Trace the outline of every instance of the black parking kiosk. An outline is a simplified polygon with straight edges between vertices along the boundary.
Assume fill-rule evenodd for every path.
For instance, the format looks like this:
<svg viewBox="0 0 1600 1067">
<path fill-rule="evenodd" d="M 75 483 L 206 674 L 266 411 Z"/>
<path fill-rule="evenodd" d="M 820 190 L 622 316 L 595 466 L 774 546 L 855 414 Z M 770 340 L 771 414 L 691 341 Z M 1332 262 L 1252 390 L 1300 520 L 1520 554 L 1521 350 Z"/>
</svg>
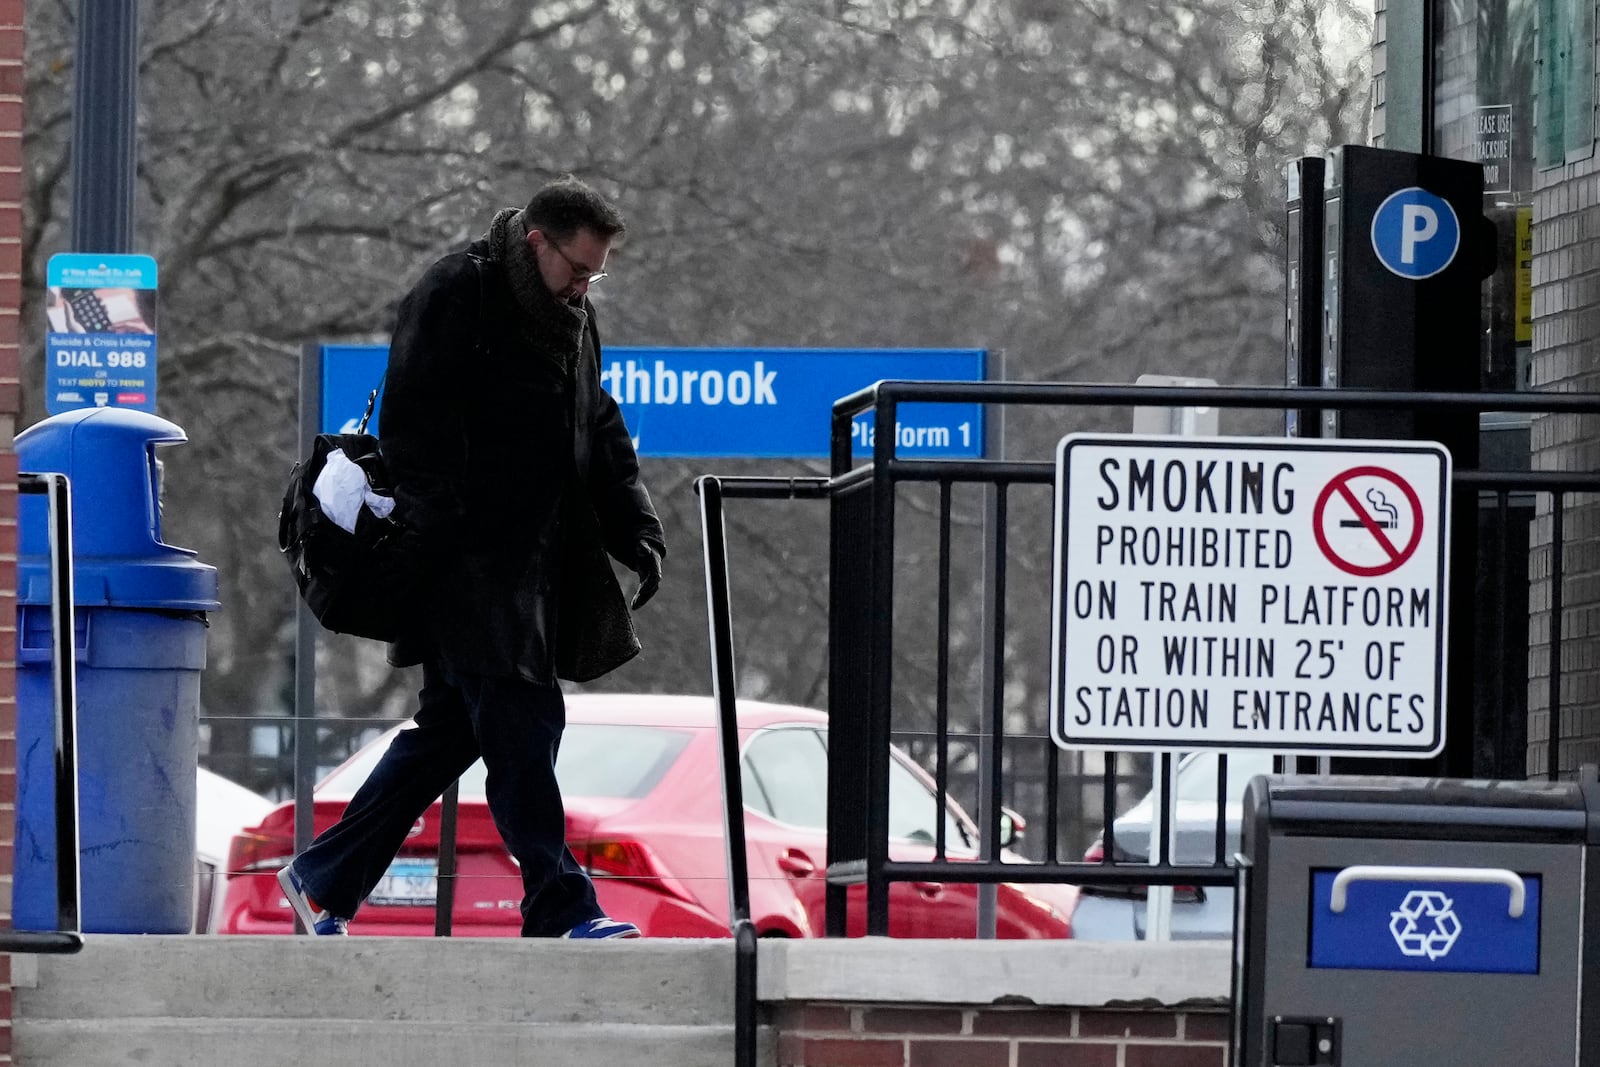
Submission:
<svg viewBox="0 0 1600 1067">
<path fill-rule="evenodd" d="M 1592 767 L 1576 782 L 1514 782 L 1372 777 L 1256 777 L 1246 790 L 1238 870 L 1233 989 L 1233 1067 L 1414 1067 L 1423 1063 L 1473 1067 L 1600 1064 L 1600 949 L 1600 893 L 1594 890 L 1600 844 L 1600 788 Z"/>
</svg>

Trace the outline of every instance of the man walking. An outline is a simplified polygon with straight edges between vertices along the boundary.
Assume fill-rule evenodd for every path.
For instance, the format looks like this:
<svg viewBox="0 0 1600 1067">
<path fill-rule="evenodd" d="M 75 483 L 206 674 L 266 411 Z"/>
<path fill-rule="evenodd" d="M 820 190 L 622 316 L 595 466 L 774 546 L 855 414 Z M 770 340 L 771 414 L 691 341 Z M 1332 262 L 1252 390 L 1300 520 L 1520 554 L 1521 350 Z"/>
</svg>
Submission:
<svg viewBox="0 0 1600 1067">
<path fill-rule="evenodd" d="M 422 588 L 407 637 L 389 646 L 390 663 L 424 667 L 419 710 L 353 798 L 342 818 L 278 874 L 285 895 L 309 930 L 341 935 L 424 811 L 481 755 L 487 767 L 487 805 L 523 879 L 522 935 L 584 938 L 638 937 L 635 925 L 603 916 L 589 879 L 565 845 L 564 813 L 554 768 L 565 719 L 558 677 L 583 682 L 612 670 L 641 650 L 629 613 L 654 596 L 660 581 L 665 541 L 618 408 L 599 381 L 600 341 L 587 289 L 605 276 L 606 257 L 625 229 L 616 207 L 570 176 L 540 188 L 523 210 L 501 210 L 479 240 L 434 264 L 402 303 L 389 357 L 379 435 L 406 531 L 402 544 Z M 630 605 L 626 602 L 607 555 L 636 571 L 640 582 Z"/>
</svg>

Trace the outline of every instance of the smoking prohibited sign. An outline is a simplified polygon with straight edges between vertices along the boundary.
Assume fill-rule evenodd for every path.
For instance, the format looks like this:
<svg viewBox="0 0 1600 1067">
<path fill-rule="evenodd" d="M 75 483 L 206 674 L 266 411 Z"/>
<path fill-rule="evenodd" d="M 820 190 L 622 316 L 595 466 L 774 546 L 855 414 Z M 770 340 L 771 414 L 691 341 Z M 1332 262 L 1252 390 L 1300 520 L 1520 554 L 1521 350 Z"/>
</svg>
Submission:
<svg viewBox="0 0 1600 1067">
<path fill-rule="evenodd" d="M 1450 456 L 1439 444 L 1381 441 L 1161 437 L 1071 434 L 1058 445 L 1052 619 L 1052 737 L 1061 747 L 1139 750 L 1255 748 L 1323 755 L 1430 756 L 1444 746 Z"/>
<path fill-rule="evenodd" d="M 1390 573 L 1404 564 L 1420 545 L 1423 530 L 1422 507 L 1415 490 L 1404 479 L 1383 467 L 1358 467 L 1341 473 L 1329 482 L 1317 498 L 1313 524 L 1319 549 L 1339 569 L 1354 576 L 1373 577 Z M 1329 536 L 1337 530 L 1366 530 L 1370 538 Z M 1409 536 L 1396 536 L 1399 530 L 1409 530 Z"/>
</svg>

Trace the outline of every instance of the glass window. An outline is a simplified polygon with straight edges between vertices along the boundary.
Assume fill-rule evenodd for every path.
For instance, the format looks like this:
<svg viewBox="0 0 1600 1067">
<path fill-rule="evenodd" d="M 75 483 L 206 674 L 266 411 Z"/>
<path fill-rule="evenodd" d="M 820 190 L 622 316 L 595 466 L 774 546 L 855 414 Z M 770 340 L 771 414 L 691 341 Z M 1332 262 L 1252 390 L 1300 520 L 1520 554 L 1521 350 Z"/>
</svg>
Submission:
<svg viewBox="0 0 1600 1067">
<path fill-rule="evenodd" d="M 1595 6 L 1593 0 L 1539 0 L 1540 59 L 1542 68 L 1539 89 L 1538 143 L 1537 150 L 1539 165 L 1547 168 L 1588 157 L 1593 151 L 1594 131 L 1595 37 Z"/>
<path fill-rule="evenodd" d="M 1535 168 L 1556 166 L 1591 153 L 1594 67 L 1593 30 L 1594 0 L 1432 0 L 1434 15 L 1434 149 L 1439 155 L 1482 163 L 1484 178 L 1483 211 L 1495 226 L 1494 270 L 1482 290 L 1481 386 L 1488 391 L 1530 388 L 1532 282 L 1529 231 Z M 1592 43 L 1576 54 L 1545 30 L 1558 25 Z M 1567 107 L 1580 107 L 1583 129 L 1568 130 Z M 1568 68 L 1580 60 L 1583 70 Z"/>
<path fill-rule="evenodd" d="M 557 776 L 564 796 L 583 797 L 639 798 L 649 794 L 689 741 L 689 732 L 648 727 L 610 724 L 571 724 L 565 730 L 557 763 Z M 339 794 L 351 794 L 367 779 L 388 745 L 371 745 L 359 752 L 353 760 L 326 778 L 318 788 Z M 484 797 L 487 770 L 481 760 L 474 763 L 460 778 L 461 796 Z"/>
<path fill-rule="evenodd" d="M 789 728 L 763 731 L 750 741 L 743 759 L 743 777 L 756 787 L 746 789 L 746 805 L 787 825 L 826 830 L 827 756 L 816 730 Z"/>
<path fill-rule="evenodd" d="M 1177 780 L 1176 793 L 1178 801 L 1214 802 L 1217 794 L 1218 752 L 1209 751 L 1198 754 L 1180 764 Z M 1254 776 L 1273 773 L 1273 757 L 1271 753 L 1255 750 L 1243 750 L 1223 753 L 1228 756 L 1228 783 L 1226 795 L 1230 802 L 1241 800 L 1247 784 Z"/>
<path fill-rule="evenodd" d="M 891 839 L 908 840 L 930 845 L 935 844 L 937 823 L 941 813 L 935 793 L 898 761 L 891 758 L 889 780 L 889 835 Z M 947 850 L 971 848 L 963 827 L 947 807 L 944 811 Z"/>
<path fill-rule="evenodd" d="M 586 797 L 639 798 L 648 794 L 665 774 L 692 737 L 691 732 L 650 727 L 605 724 L 577 724 L 568 726 L 563 735 L 556 768 L 562 796 Z M 474 766 L 483 774 L 481 761 Z"/>
<path fill-rule="evenodd" d="M 814 729 L 770 729 L 751 740 L 744 757 L 745 802 L 749 808 L 791 825 L 825 830 L 827 781 L 826 735 Z M 898 760 L 891 760 L 889 779 L 889 838 L 934 844 L 939 810 L 934 793 Z M 971 849 L 967 833 L 954 814 L 945 809 L 947 850 Z"/>
</svg>

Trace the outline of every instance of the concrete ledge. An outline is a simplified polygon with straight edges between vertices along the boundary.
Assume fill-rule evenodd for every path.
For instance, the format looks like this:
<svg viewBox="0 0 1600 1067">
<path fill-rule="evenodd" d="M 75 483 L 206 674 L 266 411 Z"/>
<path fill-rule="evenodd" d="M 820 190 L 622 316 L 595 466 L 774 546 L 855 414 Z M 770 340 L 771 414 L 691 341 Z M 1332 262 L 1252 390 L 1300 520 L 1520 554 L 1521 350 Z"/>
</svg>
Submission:
<svg viewBox="0 0 1600 1067">
<path fill-rule="evenodd" d="M 1136 942 L 948 941 L 865 938 L 861 939 L 769 940 L 760 943 L 757 996 L 763 1001 L 905 1002 L 935 1004 L 1006 1004 L 1075 1007 L 1225 1007 L 1230 997 L 1232 946 L 1228 941 L 1149 943 Z"/>
</svg>

